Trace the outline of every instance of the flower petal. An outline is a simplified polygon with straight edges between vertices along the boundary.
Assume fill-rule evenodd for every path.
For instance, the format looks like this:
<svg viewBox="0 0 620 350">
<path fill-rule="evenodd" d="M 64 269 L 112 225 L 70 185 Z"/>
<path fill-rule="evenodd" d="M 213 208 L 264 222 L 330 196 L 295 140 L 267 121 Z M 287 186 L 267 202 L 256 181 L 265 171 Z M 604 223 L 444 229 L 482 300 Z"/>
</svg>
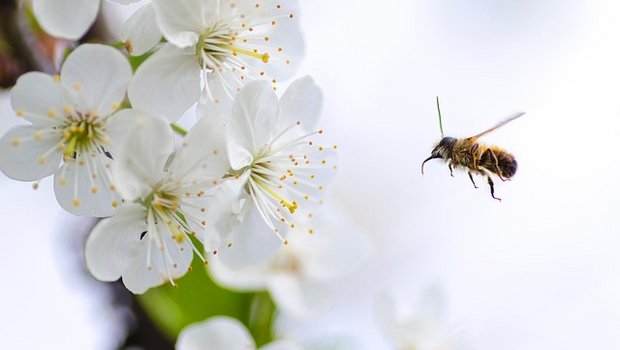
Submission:
<svg viewBox="0 0 620 350">
<path fill-rule="evenodd" d="M 202 118 L 192 127 L 184 139 L 182 144 L 182 148 L 177 152 L 169 167 L 173 175 L 177 179 L 184 179 L 184 181 L 205 182 L 210 182 L 221 179 L 230 168 L 226 152 L 225 133 L 224 121 L 219 117 Z"/>
<path fill-rule="evenodd" d="M 146 230 L 145 217 L 144 209 L 140 205 L 129 203 L 124 203 L 115 216 L 103 220 L 97 224 L 86 241 L 85 250 L 85 257 L 86 265 L 91 274 L 97 279 L 103 281 L 112 281 L 117 280 L 133 260 L 139 245 L 141 233 Z"/>
<path fill-rule="evenodd" d="M 371 245 L 369 240 L 351 221 L 344 212 L 337 210 L 334 206 L 323 207 L 321 212 L 317 213 L 313 225 L 315 235 L 307 236 L 300 242 L 294 241 L 298 236 L 291 237 L 290 244 L 301 243 L 299 248 L 308 253 L 303 257 L 304 263 L 304 274 L 313 280 L 327 283 L 345 277 L 358 269 L 369 256 L 371 251 Z"/>
<path fill-rule="evenodd" d="M 187 239 L 178 244 L 167 234 L 160 233 L 160 237 L 165 243 L 163 250 L 158 248 L 154 240 L 149 237 L 149 232 L 142 240 L 140 246 L 134 259 L 122 275 L 124 285 L 134 294 L 141 294 L 153 287 L 169 282 L 170 278 L 175 279 L 181 277 L 187 273 L 193 257 L 193 251 Z M 149 258 L 149 244 L 151 250 L 150 261 Z"/>
<path fill-rule="evenodd" d="M 119 191 L 125 200 L 132 200 L 147 195 L 151 190 L 164 176 L 164 167 L 174 147 L 172 131 L 163 117 L 144 112 L 141 116 L 127 122 L 126 126 L 129 130 L 124 144 L 116 156 L 116 160 L 112 166 L 112 173 Z"/>
<path fill-rule="evenodd" d="M 68 56 L 61 70 L 61 83 L 66 87 L 72 90 L 78 98 L 78 109 L 83 113 L 89 112 L 101 116 L 107 116 L 119 107 L 124 98 L 127 87 L 131 78 L 132 72 L 128 61 L 120 52 L 108 46 L 97 44 L 82 44 Z"/>
<path fill-rule="evenodd" d="M 226 240 L 226 248 L 220 249 L 218 253 L 222 263 L 226 266 L 232 269 L 239 269 L 246 266 L 265 262 L 274 256 L 277 251 L 283 244 L 277 236 L 270 228 L 266 226 L 255 205 L 251 204 L 247 214 L 243 220 L 232 231 L 230 235 Z"/>
<path fill-rule="evenodd" d="M 275 341 L 267 344 L 261 347 L 260 350 L 304 350 L 304 349 L 301 345 L 294 343 L 290 341 L 282 340 L 278 340 L 280 341 Z"/>
<path fill-rule="evenodd" d="M 280 112 L 277 97 L 268 83 L 262 81 L 258 81 L 248 84 L 238 95 L 233 106 L 232 117 L 230 123 L 230 127 L 228 131 L 229 141 L 227 145 L 231 165 L 233 169 L 240 169 L 250 164 L 253 159 L 253 155 L 258 153 L 261 148 L 266 145 L 276 131 Z"/>
<path fill-rule="evenodd" d="M 285 80 L 291 78 L 297 70 L 300 64 L 304 54 L 304 41 L 300 30 L 298 13 L 282 8 L 277 15 L 281 17 L 276 20 L 276 25 L 268 32 L 269 40 L 269 46 L 266 51 L 269 55 L 269 62 L 260 68 L 268 75 L 279 80 Z M 297 7 L 297 1 L 291 1 L 291 3 L 281 7 L 293 6 L 293 8 Z M 269 0 L 274 8 L 280 2 Z M 271 26 L 271 21 L 266 21 L 266 26 Z M 254 28 L 258 31 L 261 28 Z M 285 13 L 280 13 L 280 11 L 285 11 Z M 293 13 L 293 17 L 289 16 Z"/>
<path fill-rule="evenodd" d="M 130 55 L 138 56 L 144 54 L 160 42 L 162 35 L 157 24 L 154 8 L 151 3 L 148 3 L 143 6 L 134 13 L 124 24 L 121 29 L 120 35 L 120 39 L 125 43 L 125 47 Z"/>
<path fill-rule="evenodd" d="M 178 350 L 202 350 L 206 349 L 213 350 L 251 350 L 256 349 L 255 342 L 246 327 L 237 320 L 229 317 L 220 316 L 214 317 L 202 322 L 193 324 L 185 328 L 179 335 L 175 348 Z"/>
<path fill-rule="evenodd" d="M 95 20 L 99 10 L 100 0 L 57 0 L 53 1 L 47 0 L 33 0 L 32 3 L 34 14 L 42 28 L 48 33 L 53 36 L 72 40 L 76 40 L 83 36 Z"/>
<path fill-rule="evenodd" d="M 42 126 L 49 126 L 61 123 L 64 106 L 68 104 L 66 97 L 67 93 L 61 84 L 54 81 L 52 77 L 46 74 L 38 72 L 28 72 L 20 77 L 11 92 L 11 104 L 16 112 L 35 125 Z"/>
<path fill-rule="evenodd" d="M 280 273 L 270 276 L 268 283 L 268 288 L 270 293 L 278 307 L 284 312 L 300 319 L 306 318 L 325 308 L 328 304 L 328 291 L 321 285 L 299 277 L 298 275 L 289 273 Z"/>
<path fill-rule="evenodd" d="M 0 138 L 0 170 L 7 176 L 15 180 L 26 181 L 32 181 L 39 180 L 50 175 L 59 167 L 63 154 L 59 151 L 58 144 L 60 140 L 60 136 L 55 137 L 51 134 L 45 135 L 36 128 L 32 126 L 17 126 L 9 131 Z"/>
<path fill-rule="evenodd" d="M 157 21 L 164 36 L 170 43 L 182 48 L 193 46 L 198 42 L 199 37 L 207 27 L 206 18 L 211 18 L 215 19 L 217 11 L 217 1 L 209 0 L 179 0 L 175 1 L 163 0 L 153 0 L 152 3 L 157 17 Z"/>
<path fill-rule="evenodd" d="M 236 227 L 245 219 L 251 204 L 249 199 L 245 193 L 244 187 L 250 172 L 246 172 L 238 179 L 232 178 L 227 180 L 219 186 L 214 194 L 213 199 L 207 211 L 206 222 L 208 223 L 201 238 L 206 251 L 217 251 L 223 244 L 222 242 L 227 239 Z"/>
<path fill-rule="evenodd" d="M 179 49 L 170 44 L 166 44 L 144 62 L 137 70 L 128 90 L 129 98 L 134 108 L 152 112 L 166 116 L 171 123 L 178 120 L 188 108 L 197 102 L 200 96 L 200 69 L 192 49 Z"/>
<path fill-rule="evenodd" d="M 240 269 L 231 269 L 221 263 L 220 259 L 211 259 L 208 265 L 209 272 L 216 283 L 228 289 L 243 291 L 258 291 L 265 290 L 267 287 L 266 283 L 271 272 L 267 263 L 251 265 Z"/>
<path fill-rule="evenodd" d="M 301 121 L 303 129 L 308 132 L 314 129 L 319 118 L 322 105 L 322 90 L 315 84 L 313 79 L 309 75 L 305 77 L 295 80 L 288 88 L 280 100 L 282 127 L 286 127 L 298 121 Z"/>
<path fill-rule="evenodd" d="M 77 159 L 68 159 L 63 166 L 56 171 L 54 178 L 54 189 L 57 200 L 63 209 L 75 215 L 102 217 L 114 215 L 115 207 L 120 204 L 121 200 L 120 196 L 111 187 L 111 181 L 108 177 L 105 169 L 106 163 L 109 166 L 111 160 L 101 153 L 97 152 L 92 155 L 79 155 Z"/>
<path fill-rule="evenodd" d="M 134 3 L 140 2 L 142 0 L 107 0 L 109 1 L 123 5 L 128 5 Z"/>
</svg>

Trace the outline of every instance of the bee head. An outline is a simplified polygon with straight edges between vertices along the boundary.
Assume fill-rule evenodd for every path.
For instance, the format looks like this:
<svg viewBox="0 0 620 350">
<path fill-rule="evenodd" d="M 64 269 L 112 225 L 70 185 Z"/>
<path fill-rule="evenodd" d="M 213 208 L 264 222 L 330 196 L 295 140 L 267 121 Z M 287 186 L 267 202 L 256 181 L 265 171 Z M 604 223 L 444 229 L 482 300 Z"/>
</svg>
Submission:
<svg viewBox="0 0 620 350">
<path fill-rule="evenodd" d="M 424 164 L 428 161 L 432 159 L 440 158 L 444 159 L 448 159 L 451 151 L 453 147 L 457 140 L 456 138 L 450 137 L 443 137 L 440 141 L 434 148 L 431 153 L 431 156 L 424 160 L 421 166 L 422 175 L 424 172 Z"/>
</svg>

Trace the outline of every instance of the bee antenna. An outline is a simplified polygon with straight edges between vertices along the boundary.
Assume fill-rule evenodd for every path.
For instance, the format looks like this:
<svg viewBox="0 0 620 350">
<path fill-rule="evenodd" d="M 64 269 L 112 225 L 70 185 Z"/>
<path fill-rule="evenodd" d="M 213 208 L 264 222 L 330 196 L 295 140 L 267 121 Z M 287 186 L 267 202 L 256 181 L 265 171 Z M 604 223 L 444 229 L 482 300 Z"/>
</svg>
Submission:
<svg viewBox="0 0 620 350">
<path fill-rule="evenodd" d="M 439 99 L 437 95 L 436 97 L 436 103 L 438 114 L 439 120 L 439 124 L 441 136 L 442 138 L 444 137 L 444 133 L 442 123 L 442 118 L 440 108 Z"/>
</svg>

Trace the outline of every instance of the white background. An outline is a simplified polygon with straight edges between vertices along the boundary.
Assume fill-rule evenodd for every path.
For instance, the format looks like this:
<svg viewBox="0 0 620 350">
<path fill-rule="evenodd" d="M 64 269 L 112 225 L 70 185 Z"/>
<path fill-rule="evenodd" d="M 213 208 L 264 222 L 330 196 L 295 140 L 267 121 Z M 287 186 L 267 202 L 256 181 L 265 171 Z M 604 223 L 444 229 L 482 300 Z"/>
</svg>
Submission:
<svg viewBox="0 0 620 350">
<path fill-rule="evenodd" d="M 334 191 L 346 202 L 350 214 L 374 241 L 375 254 L 361 272 L 337 286 L 336 304 L 328 313 L 309 323 L 289 325 L 293 333 L 352 336 L 363 349 L 389 349 L 374 319 L 377 293 L 393 289 L 414 302 L 429 283 L 443 286 L 449 316 L 478 349 L 620 349 L 620 288 L 619 169 L 618 134 L 620 130 L 620 11 L 616 1 L 589 1 L 531 0 L 417 1 L 405 0 L 355 1 L 303 0 L 301 18 L 308 49 L 299 75 L 311 74 L 324 90 L 323 126 L 328 136 L 339 144 L 342 166 Z M 3 278 L 0 305 L 0 337 L 7 348 L 105 349 L 112 332 L 110 311 L 93 298 L 101 292 L 81 283 L 66 244 L 75 225 L 85 223 L 71 218 L 55 205 L 49 182 L 36 192 L 27 184 L 0 179 L 0 217 L 3 223 L 0 262 Z M 522 110 L 528 113 L 483 140 L 500 145 L 516 155 L 520 168 L 512 182 L 497 182 L 496 194 L 504 200 L 500 203 L 491 198 L 483 178 L 477 180 L 480 188 L 474 189 L 464 172 L 451 179 L 447 166 L 439 161 L 427 162 L 425 176 L 420 175 L 420 164 L 440 138 L 434 101 L 440 95 L 446 135 L 465 137 L 486 129 L 514 111 Z M 14 121 L 9 107 L 2 106 L 2 129 Z"/>
</svg>

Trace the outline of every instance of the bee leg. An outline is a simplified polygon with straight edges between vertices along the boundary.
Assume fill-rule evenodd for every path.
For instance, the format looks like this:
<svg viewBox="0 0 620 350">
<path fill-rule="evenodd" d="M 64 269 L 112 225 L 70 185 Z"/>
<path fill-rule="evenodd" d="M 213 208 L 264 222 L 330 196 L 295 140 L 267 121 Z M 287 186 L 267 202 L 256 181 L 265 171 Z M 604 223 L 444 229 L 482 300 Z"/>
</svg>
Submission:
<svg viewBox="0 0 620 350">
<path fill-rule="evenodd" d="M 499 198 L 495 197 L 494 192 L 494 184 L 490 176 L 487 176 L 489 187 L 490 185 L 490 190 L 492 198 L 497 199 L 495 200 L 501 201 L 501 198 Z"/>
<path fill-rule="evenodd" d="M 471 181 L 475 188 L 479 188 L 478 187 L 474 181 L 472 174 L 469 170 L 468 173 L 468 175 Z"/>
<path fill-rule="evenodd" d="M 502 181 L 506 181 L 507 179 L 502 176 L 502 173 L 499 167 L 498 163 L 498 159 L 497 157 L 491 149 L 486 150 L 489 152 L 494 168 L 494 171 Z"/>
<path fill-rule="evenodd" d="M 472 166 L 475 171 L 478 171 L 478 158 L 476 155 L 476 151 L 478 150 L 479 146 L 477 143 L 473 145 L 471 149 L 472 161 Z"/>
<path fill-rule="evenodd" d="M 448 165 L 450 172 L 450 176 L 453 177 L 454 177 L 452 163 L 450 162 L 449 161 Z"/>
</svg>

